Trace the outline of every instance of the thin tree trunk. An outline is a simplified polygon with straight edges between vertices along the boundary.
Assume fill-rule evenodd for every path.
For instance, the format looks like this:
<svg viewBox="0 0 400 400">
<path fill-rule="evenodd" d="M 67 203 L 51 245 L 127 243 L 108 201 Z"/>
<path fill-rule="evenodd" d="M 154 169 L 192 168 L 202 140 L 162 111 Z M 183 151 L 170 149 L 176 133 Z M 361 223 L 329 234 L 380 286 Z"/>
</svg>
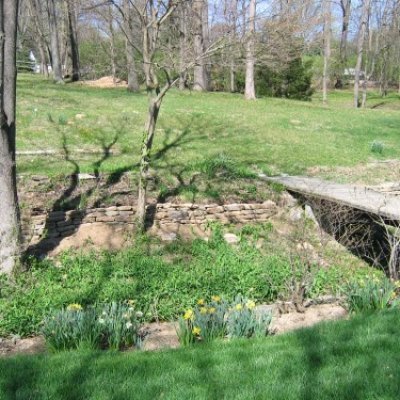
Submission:
<svg viewBox="0 0 400 400">
<path fill-rule="evenodd" d="M 341 3 L 342 15 L 342 25 L 340 45 L 340 55 L 339 55 L 342 66 L 344 66 L 347 59 L 347 49 L 348 35 L 350 18 L 351 10 L 351 0 L 341 0 L 340 5 Z"/>
<path fill-rule="evenodd" d="M 109 6 L 108 11 L 108 19 L 110 38 L 110 55 L 111 71 L 114 85 L 115 83 L 116 85 L 116 66 L 115 45 L 115 36 L 113 22 L 112 8 L 113 7 Z"/>
<path fill-rule="evenodd" d="M 76 13 L 73 3 L 72 5 L 72 0 L 67 0 L 68 29 L 69 40 L 70 52 L 70 56 L 72 68 L 72 72 L 71 77 L 73 82 L 75 81 L 79 81 L 80 77 L 80 62 L 79 51 L 77 30 L 76 23 Z"/>
<path fill-rule="evenodd" d="M 62 69 L 60 51 L 60 46 L 59 35 L 56 10 L 55 0 L 48 0 L 48 9 L 49 25 L 50 33 L 51 55 L 51 60 L 53 76 L 55 82 L 59 83 L 63 83 Z"/>
<path fill-rule="evenodd" d="M 253 100 L 256 98 L 255 91 L 254 68 L 255 64 L 255 56 L 254 52 L 255 42 L 255 28 L 256 6 L 256 0 L 250 0 L 249 18 L 246 47 L 246 65 L 245 88 L 245 98 L 248 100 Z"/>
<path fill-rule="evenodd" d="M 364 0 L 363 5 L 360 26 L 357 43 L 357 59 L 355 68 L 354 91 L 354 107 L 356 108 L 360 107 L 359 91 L 360 85 L 360 78 L 363 56 L 365 37 L 367 29 L 369 17 L 370 8 L 371 0 Z"/>
<path fill-rule="evenodd" d="M 179 66 L 180 70 L 179 85 L 179 90 L 185 90 L 186 86 L 187 72 L 185 67 L 186 63 L 187 43 L 187 13 L 186 6 L 183 2 L 180 6 L 179 34 Z"/>
<path fill-rule="evenodd" d="M 132 29 L 133 29 L 132 25 L 130 4 L 130 0 L 124 0 L 124 29 L 126 38 L 125 43 L 126 56 L 127 64 L 127 73 L 128 85 L 127 90 L 130 92 L 138 92 L 140 89 L 136 67 L 135 60 L 135 50 L 133 44 L 134 39 Z"/>
<path fill-rule="evenodd" d="M 140 167 L 139 172 L 139 183 L 138 198 L 137 211 L 136 215 L 138 227 L 142 230 L 145 228 L 146 206 L 149 167 L 150 161 L 150 153 L 155 132 L 161 102 L 154 98 L 149 101 L 148 119 L 146 123 L 144 135 L 142 143 Z"/>
<path fill-rule="evenodd" d="M 1 200 L 0 215 L 0 272 L 11 273 L 18 261 L 19 255 L 19 212 L 16 185 L 15 135 L 16 93 L 16 45 L 18 1 L 14 0 L 0 0 L 0 7 L 0 196 Z"/>
<path fill-rule="evenodd" d="M 236 84 L 236 75 L 235 54 L 233 48 L 236 42 L 237 26 L 238 13 L 237 10 L 238 4 L 238 0 L 232 0 L 230 4 L 232 13 L 232 24 L 231 29 L 232 31 L 230 35 L 230 43 L 231 47 L 230 52 L 230 92 L 233 93 L 237 91 Z"/>
<path fill-rule="evenodd" d="M 329 67 L 331 51 L 331 11 L 330 0 L 323 0 L 323 5 L 322 10 L 323 8 L 324 27 L 323 31 L 324 41 L 324 55 L 323 78 L 322 84 L 323 88 L 323 104 L 327 104 L 328 98 L 329 71 Z"/>
<path fill-rule="evenodd" d="M 207 81 L 207 77 L 206 68 L 204 57 L 204 32 L 203 27 L 204 13 L 203 9 L 204 5 L 204 0 L 193 0 L 193 11 L 194 33 L 194 56 L 196 64 L 194 68 L 194 81 L 193 90 L 198 91 L 203 91 L 207 90 L 208 85 Z"/>
</svg>

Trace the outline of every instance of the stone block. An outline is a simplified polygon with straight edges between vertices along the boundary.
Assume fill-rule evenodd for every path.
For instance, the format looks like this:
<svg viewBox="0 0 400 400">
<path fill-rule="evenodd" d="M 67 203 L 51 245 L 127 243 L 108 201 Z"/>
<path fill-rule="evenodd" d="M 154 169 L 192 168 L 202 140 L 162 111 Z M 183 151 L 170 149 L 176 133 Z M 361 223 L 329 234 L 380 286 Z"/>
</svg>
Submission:
<svg viewBox="0 0 400 400">
<path fill-rule="evenodd" d="M 100 216 L 96 216 L 96 222 L 113 222 L 115 218 L 116 217 L 113 217 L 105 215 L 98 215 Z"/>
<path fill-rule="evenodd" d="M 65 212 L 63 211 L 55 211 L 57 212 L 53 212 L 49 213 L 47 220 L 50 221 L 54 222 L 61 221 L 65 220 Z"/>
<path fill-rule="evenodd" d="M 121 206 L 117 207 L 117 210 L 122 211 L 132 211 L 133 213 L 133 207 L 131 206 Z"/>
<path fill-rule="evenodd" d="M 113 210 L 108 211 L 108 209 L 105 213 L 106 216 L 114 217 L 118 215 L 119 215 L 119 211 Z"/>
<path fill-rule="evenodd" d="M 244 209 L 244 206 L 241 204 L 227 204 L 229 205 L 225 205 L 224 208 L 227 211 L 240 211 Z"/>
<path fill-rule="evenodd" d="M 169 211 L 168 213 L 168 217 L 172 220 L 178 221 L 185 220 L 189 218 L 189 215 L 187 211 L 181 211 L 175 210 L 177 211 Z"/>
<path fill-rule="evenodd" d="M 207 213 L 209 214 L 213 214 L 220 213 L 224 212 L 224 207 L 222 206 L 218 206 L 214 207 L 211 207 L 206 209 Z"/>
</svg>

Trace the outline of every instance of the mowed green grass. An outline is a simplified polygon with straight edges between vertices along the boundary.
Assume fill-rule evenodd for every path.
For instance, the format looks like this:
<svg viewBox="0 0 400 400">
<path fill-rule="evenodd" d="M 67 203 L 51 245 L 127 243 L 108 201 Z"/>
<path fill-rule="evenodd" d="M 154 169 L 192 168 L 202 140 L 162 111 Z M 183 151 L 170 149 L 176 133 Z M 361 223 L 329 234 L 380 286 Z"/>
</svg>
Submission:
<svg viewBox="0 0 400 400">
<path fill-rule="evenodd" d="M 245 101 L 240 94 L 180 92 L 172 89 L 163 103 L 155 143 L 153 166 L 160 171 L 184 169 L 205 159 L 223 153 L 242 165 L 268 172 L 303 173 L 311 166 L 351 166 L 374 159 L 391 159 L 400 157 L 400 97 L 395 93 L 384 99 L 372 94 L 368 109 L 356 110 L 351 107 L 353 94 L 349 91 L 331 93 L 329 106 L 323 107 L 318 94 L 311 103 L 272 98 L 263 98 L 253 102 Z M 41 156 L 23 155 L 18 157 L 18 172 L 25 174 L 45 173 L 53 175 L 75 171 L 92 172 L 98 165 L 100 172 L 111 172 L 123 170 L 135 170 L 139 157 L 140 143 L 147 110 L 147 98 L 145 93 L 130 94 L 123 88 L 102 89 L 76 84 L 56 85 L 37 76 L 20 74 L 18 81 L 18 150 L 60 150 L 61 156 Z M 371 144 L 374 140 L 384 143 L 384 150 L 382 154 L 371 153 Z M 104 154 L 86 155 L 76 150 L 98 150 Z M 114 153 L 103 157 L 107 146 Z M 70 152 L 69 161 L 65 160 L 65 150 Z"/>
<path fill-rule="evenodd" d="M 0 360 L 0 396 L 2 400 L 20 399 L 43 400 L 55 399 L 60 400 L 197 399 L 243 399 L 283 399 L 331 399 L 346 400 L 398 399 L 400 394 L 400 360 L 398 327 L 400 320 L 399 310 L 384 313 L 358 317 L 347 321 L 333 322 L 281 336 L 255 340 L 224 342 L 170 351 L 147 353 L 66 352 L 53 355 L 27 356 Z"/>
</svg>

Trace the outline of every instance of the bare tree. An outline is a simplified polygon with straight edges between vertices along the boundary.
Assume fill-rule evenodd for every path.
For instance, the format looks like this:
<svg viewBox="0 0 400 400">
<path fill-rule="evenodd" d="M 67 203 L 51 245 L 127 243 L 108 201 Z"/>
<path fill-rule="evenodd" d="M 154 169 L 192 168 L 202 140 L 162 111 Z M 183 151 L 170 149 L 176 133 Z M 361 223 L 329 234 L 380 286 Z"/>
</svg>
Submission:
<svg viewBox="0 0 400 400">
<path fill-rule="evenodd" d="M 323 78 L 322 82 L 323 96 L 323 103 L 326 104 L 328 100 L 328 88 L 330 76 L 330 70 L 329 66 L 331 53 L 331 5 L 330 0 L 323 0 L 322 6 L 323 20 L 323 31 L 324 51 L 324 55 Z"/>
<path fill-rule="evenodd" d="M 135 61 L 135 47 L 131 44 L 134 43 L 134 22 L 133 15 L 130 3 L 130 0 L 124 0 L 123 7 L 123 28 L 125 36 L 126 46 L 127 71 L 128 83 L 128 91 L 133 92 L 138 92 L 140 88 L 139 85 L 137 71 Z"/>
<path fill-rule="evenodd" d="M 245 98 L 248 100 L 253 100 L 256 98 L 255 91 L 255 81 L 254 77 L 255 71 L 255 29 L 256 7 L 256 0 L 250 0 L 249 11 L 248 27 L 247 31 L 246 52 L 246 65 L 245 88 Z"/>
<path fill-rule="evenodd" d="M 58 83 L 62 83 L 63 79 L 61 59 L 60 50 L 60 44 L 58 24 L 58 20 L 56 4 L 55 0 L 47 0 L 47 6 L 49 26 L 50 33 L 51 55 L 51 62 L 54 81 Z"/>
<path fill-rule="evenodd" d="M 368 27 L 370 10 L 371 4 L 371 0 L 363 0 L 362 5 L 362 11 L 360 25 L 358 34 L 357 45 L 357 59 L 355 68 L 354 89 L 354 107 L 357 108 L 361 106 L 360 99 L 359 91 L 360 85 L 360 79 L 363 56 L 366 34 Z"/>
<path fill-rule="evenodd" d="M 73 0 L 66 0 L 66 4 L 68 24 L 68 32 L 69 42 L 70 56 L 72 68 L 72 72 L 71 77 L 72 81 L 78 81 L 80 78 L 80 61 L 79 52 L 78 39 L 76 18 L 76 3 L 73 2 Z"/>
<path fill-rule="evenodd" d="M 192 7 L 193 16 L 194 56 L 195 60 L 194 75 L 194 79 L 193 90 L 198 91 L 204 91 L 208 89 L 206 65 L 204 54 L 205 50 L 204 35 L 204 16 L 205 0 L 193 0 Z"/>
<path fill-rule="evenodd" d="M 19 254 L 19 213 L 16 180 L 15 140 L 16 132 L 15 126 L 16 106 L 16 48 L 18 0 L 0 0 L 0 7 L 0 192 L 1 196 L 0 219 L 0 272 L 11 273 L 17 262 Z"/>
</svg>

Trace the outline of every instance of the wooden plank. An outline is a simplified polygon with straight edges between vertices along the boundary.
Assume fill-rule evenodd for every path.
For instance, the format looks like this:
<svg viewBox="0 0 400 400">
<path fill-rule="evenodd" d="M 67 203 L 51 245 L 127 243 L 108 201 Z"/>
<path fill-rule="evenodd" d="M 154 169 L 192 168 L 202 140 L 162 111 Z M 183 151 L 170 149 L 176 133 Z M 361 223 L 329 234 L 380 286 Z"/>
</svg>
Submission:
<svg viewBox="0 0 400 400">
<path fill-rule="evenodd" d="M 288 190 L 305 195 L 310 195 L 322 199 L 334 202 L 368 212 L 389 220 L 400 220 L 400 197 L 386 193 L 381 193 L 363 186 L 338 184 L 315 178 L 296 176 L 285 176 L 275 177 L 259 176 L 269 182 L 274 182 L 284 185 Z"/>
</svg>

